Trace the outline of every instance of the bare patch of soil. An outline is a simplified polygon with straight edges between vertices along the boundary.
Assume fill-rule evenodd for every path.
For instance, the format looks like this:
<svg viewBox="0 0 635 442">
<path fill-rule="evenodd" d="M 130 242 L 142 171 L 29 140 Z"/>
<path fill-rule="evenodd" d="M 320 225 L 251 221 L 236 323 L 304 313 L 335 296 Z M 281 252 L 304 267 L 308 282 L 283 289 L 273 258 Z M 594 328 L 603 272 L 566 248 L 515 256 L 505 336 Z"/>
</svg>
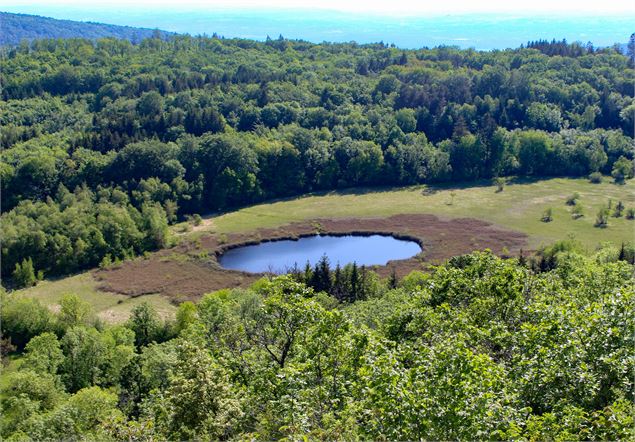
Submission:
<svg viewBox="0 0 635 442">
<path fill-rule="evenodd" d="M 269 240 L 297 238 L 318 233 L 341 234 L 387 234 L 415 240 L 424 248 L 419 255 L 405 260 L 391 261 L 385 266 L 378 266 L 373 269 L 383 276 L 387 276 L 393 267 L 399 276 L 403 276 L 413 270 L 440 263 L 452 257 L 487 248 L 500 255 L 506 250 L 513 255 L 526 245 L 527 235 L 492 225 L 484 221 L 468 218 L 443 219 L 429 214 L 403 214 L 384 218 L 360 218 L 322 219 L 293 223 L 275 228 L 259 229 L 252 232 L 223 235 L 206 235 L 195 241 L 186 242 L 172 248 L 160 251 L 147 258 L 126 262 L 115 268 L 97 270 L 94 277 L 102 283 L 99 289 L 134 296 L 152 293 L 159 293 L 171 297 L 176 302 L 188 299 L 196 299 L 205 293 L 224 288 L 247 286 L 263 275 L 222 269 L 215 258 L 230 248 Z"/>
</svg>

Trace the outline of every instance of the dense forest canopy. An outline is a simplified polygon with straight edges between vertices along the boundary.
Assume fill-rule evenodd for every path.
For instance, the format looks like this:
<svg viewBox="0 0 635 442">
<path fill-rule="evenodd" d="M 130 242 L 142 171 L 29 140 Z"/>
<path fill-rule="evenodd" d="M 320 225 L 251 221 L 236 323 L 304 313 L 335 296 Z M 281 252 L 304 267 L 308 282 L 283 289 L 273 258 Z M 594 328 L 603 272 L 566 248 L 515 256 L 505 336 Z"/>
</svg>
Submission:
<svg viewBox="0 0 635 442">
<path fill-rule="evenodd" d="M 381 44 L 314 44 L 280 38 L 263 41 L 177 36 L 169 39 L 149 38 L 136 45 L 124 40 L 39 40 L 3 50 L 0 113 L 2 157 L 0 168 L 2 187 L 2 271 L 6 275 L 27 261 L 46 274 L 65 273 L 167 244 L 167 225 L 187 214 L 207 212 L 281 196 L 361 185 L 389 185 L 472 180 L 513 175 L 538 176 L 560 175 L 583 176 L 598 172 L 624 179 L 632 177 L 635 75 L 628 57 L 613 48 L 601 49 L 563 42 L 531 42 L 523 49 L 483 52 L 445 47 L 407 51 Z"/>
<path fill-rule="evenodd" d="M 400 282 L 377 281 L 373 292 L 353 304 L 313 290 L 289 276 L 261 280 L 249 289 L 224 290 L 204 296 L 197 304 L 186 302 L 180 305 L 174 321 L 163 322 L 149 304 L 138 304 L 126 324 L 106 327 L 94 318 L 88 305 L 72 294 L 63 298 L 56 314 L 33 299 L 5 296 L 2 300 L 2 335 L 25 352 L 20 370 L 9 375 L 0 392 L 3 409 L 0 434 L 4 440 L 277 440 L 281 439 L 350 440 L 632 440 L 634 436 L 633 374 L 633 266 L 619 259 L 618 249 L 604 248 L 591 258 L 579 255 L 570 241 L 555 247 L 553 270 L 535 274 L 519 259 L 503 260 L 485 252 L 455 258 L 429 273 L 414 272 Z"/>
<path fill-rule="evenodd" d="M 156 36 L 166 38 L 175 33 L 144 28 L 89 22 L 81 22 L 69 20 L 61 20 L 35 15 L 0 12 L 0 46 L 18 45 L 24 42 L 29 42 L 36 39 L 55 38 L 75 38 L 96 39 L 108 37 L 126 39 L 134 43 L 138 43 L 144 39 Z"/>
</svg>

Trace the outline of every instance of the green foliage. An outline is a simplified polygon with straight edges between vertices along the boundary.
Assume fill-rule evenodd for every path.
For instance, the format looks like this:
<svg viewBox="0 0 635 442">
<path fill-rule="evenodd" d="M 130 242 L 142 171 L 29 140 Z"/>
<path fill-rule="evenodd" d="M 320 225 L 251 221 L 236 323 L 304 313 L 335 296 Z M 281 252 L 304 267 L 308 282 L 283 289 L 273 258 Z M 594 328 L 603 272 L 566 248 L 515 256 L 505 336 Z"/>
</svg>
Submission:
<svg viewBox="0 0 635 442">
<path fill-rule="evenodd" d="M 604 228 L 608 226 L 610 212 L 610 208 L 609 207 L 603 206 L 598 211 L 596 216 L 595 227 Z"/>
<path fill-rule="evenodd" d="M 15 283 L 19 288 L 28 287 L 35 285 L 37 283 L 37 279 L 35 273 L 32 258 L 26 258 L 20 263 L 16 263 L 15 268 L 12 275 Z"/>
<path fill-rule="evenodd" d="M 634 170 L 633 161 L 623 156 L 621 156 L 614 164 L 611 174 L 615 180 L 616 183 L 623 183 L 627 179 L 632 178 L 634 174 Z"/>
<path fill-rule="evenodd" d="M 25 347 L 25 351 L 24 364 L 35 372 L 56 375 L 59 367 L 64 362 L 64 355 L 61 349 L 60 343 L 56 335 L 50 332 L 46 332 L 31 339 Z"/>
<path fill-rule="evenodd" d="M 2 399 L 1 403 L 3 411 L 1 421 L 2 425 L 1 429 L 3 438 L 13 433 L 18 433 L 28 429 L 27 422 L 44 414 L 55 406 L 63 399 L 64 395 L 54 377 L 47 373 L 37 372 L 26 369 L 9 375 L 6 383 L 2 390 Z"/>
<path fill-rule="evenodd" d="M 542 223 L 543 222 L 551 222 L 553 219 L 553 210 L 552 208 L 548 208 L 543 211 L 541 218 Z"/>
<path fill-rule="evenodd" d="M 579 193 L 576 192 L 574 193 L 568 197 L 567 196 L 566 204 L 570 206 L 574 206 L 578 204 L 578 199 L 579 201 L 580 197 Z"/>
<path fill-rule="evenodd" d="M 187 301 L 180 304 L 177 310 L 176 315 L 176 332 L 179 333 L 185 330 L 192 324 L 197 323 L 197 309 L 195 304 L 190 301 Z"/>
<path fill-rule="evenodd" d="M 86 188 L 78 189 L 74 194 L 61 189 L 55 201 L 50 199 L 46 202 L 23 201 L 9 213 L 3 215 L 1 220 L 3 241 L 2 256 L 2 268 L 5 273 L 16 267 L 16 282 L 35 281 L 33 267 L 52 273 L 68 272 L 103 262 L 106 266 L 108 258 L 123 258 L 145 250 L 165 246 L 168 241 L 166 216 L 164 210 L 155 205 L 145 205 L 140 212 L 129 203 L 125 194 L 116 190 L 99 192 L 100 197 Z M 28 250 L 30 254 L 28 261 L 23 259 L 23 250 Z"/>
<path fill-rule="evenodd" d="M 618 202 L 615 207 L 613 212 L 613 216 L 617 218 L 621 217 L 623 214 L 625 207 L 622 201 L 618 201 Z"/>
<path fill-rule="evenodd" d="M 69 392 L 74 392 L 98 383 L 102 372 L 101 367 L 106 357 L 105 351 L 106 349 L 99 332 L 93 328 L 86 328 L 82 326 L 76 326 L 67 330 L 61 341 L 62 349 L 65 357 L 62 369 L 64 383 Z"/>
<path fill-rule="evenodd" d="M 592 183 L 597 184 L 601 183 L 603 178 L 601 173 L 597 172 L 594 172 L 589 175 L 589 181 Z"/>
<path fill-rule="evenodd" d="M 0 313 L 1 313 L 0 328 L 1 326 L 2 337 L 10 339 L 11 343 L 21 350 L 32 338 L 45 332 L 54 331 L 55 325 L 55 319 L 50 310 L 35 299 L 27 298 L 21 298 L 10 294 L 8 295 L 3 294 L 0 298 L 2 302 Z"/>
<path fill-rule="evenodd" d="M 0 163 L 2 206 L 2 270 L 6 276 L 30 257 L 35 268 L 49 275 L 68 273 L 123 259 L 170 244 L 166 226 L 188 214 L 215 211 L 278 197 L 353 186 L 396 185 L 525 176 L 600 176 L 614 171 L 617 182 L 632 176 L 632 103 L 626 85 L 633 81 L 628 59 L 611 48 L 589 50 L 562 42 L 533 42 L 531 47 L 489 52 L 443 48 L 402 50 L 384 45 L 316 44 L 282 39 L 268 42 L 183 36 L 163 40 L 155 36 L 137 44 L 111 39 L 93 41 L 77 39 L 34 41 L 6 50 L 0 116 L 2 153 Z"/>
<path fill-rule="evenodd" d="M 571 208 L 571 215 L 573 219 L 578 219 L 584 216 L 584 210 L 582 206 L 578 203 Z"/>
<path fill-rule="evenodd" d="M 93 320 L 92 316 L 93 314 L 91 305 L 74 294 L 67 294 L 62 297 L 60 301 L 60 309 L 58 317 L 58 321 L 63 329 L 67 329 L 75 326 L 84 325 L 88 325 Z"/>
<path fill-rule="evenodd" d="M 632 305 L 635 300 L 632 281 L 634 246 L 605 246 L 591 257 L 581 255 L 582 246 L 570 237 L 538 252 L 544 263 L 534 270 L 514 259 L 501 259 L 486 251 L 458 257 L 425 273 L 415 272 L 397 283 L 397 288 L 382 287 L 369 299 L 342 303 L 287 276 L 261 279 L 249 289 L 223 290 L 207 295 L 197 304 L 185 303 L 179 310 L 176 326 L 180 336 L 135 348 L 135 332 L 124 326 L 108 327 L 101 331 L 56 320 L 61 342 L 50 332 L 31 338 L 21 365 L 2 390 L 2 438 L 99 439 L 151 437 L 158 440 L 335 438 L 408 440 L 515 439 L 564 439 L 612 440 L 633 438 L 633 412 Z M 141 307 L 128 324 L 139 331 L 166 327 L 145 307 Z"/>
<path fill-rule="evenodd" d="M 153 306 L 147 302 L 144 302 L 137 305 L 132 309 L 130 317 L 127 323 L 128 328 L 134 332 L 135 340 L 135 345 L 138 347 L 146 346 L 160 339 L 161 327 L 158 316 Z"/>
<path fill-rule="evenodd" d="M 101 432 L 101 427 L 108 422 L 118 418 L 122 415 L 116 407 L 117 399 L 116 395 L 98 387 L 89 387 L 81 390 L 48 412 L 36 415 L 24 423 L 23 430 L 28 436 L 35 440 L 64 439 L 70 438 L 75 439 L 79 438 L 96 439 Z"/>
<path fill-rule="evenodd" d="M 503 191 L 506 184 L 506 179 L 502 177 L 496 177 L 495 179 L 494 177 L 493 183 L 496 187 L 496 192 L 501 192 Z"/>
<path fill-rule="evenodd" d="M 158 427 L 164 430 L 166 435 L 172 440 L 189 440 L 203 438 L 218 440 L 227 438 L 238 431 L 244 414 L 237 392 L 233 391 L 227 372 L 204 350 L 185 342 L 177 347 L 177 362 L 165 394 L 165 398 L 157 399 L 157 402 L 149 405 L 157 415 L 153 416 Z"/>
</svg>

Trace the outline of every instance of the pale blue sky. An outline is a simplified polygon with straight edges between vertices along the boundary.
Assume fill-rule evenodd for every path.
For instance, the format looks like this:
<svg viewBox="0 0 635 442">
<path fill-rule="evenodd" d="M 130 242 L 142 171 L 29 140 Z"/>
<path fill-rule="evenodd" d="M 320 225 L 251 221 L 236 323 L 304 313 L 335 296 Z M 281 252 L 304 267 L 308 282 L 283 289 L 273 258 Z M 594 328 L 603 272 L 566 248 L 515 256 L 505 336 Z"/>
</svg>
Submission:
<svg viewBox="0 0 635 442">
<path fill-rule="evenodd" d="M 268 9 L 272 8 L 295 9 L 324 9 L 345 12 L 355 12 L 406 15 L 422 15 L 455 13 L 490 13 L 547 14 L 551 13 L 582 14 L 608 14 L 635 13 L 635 0 L 623 0 L 586 1 L 578 0 L 531 0 L 523 2 L 508 0 L 475 1 L 471 0 L 417 0 L 292 0 L 137 0 L 133 2 L 127 0 L 37 0 L 2 0 L 0 10 L 4 9 L 2 3 L 14 11 L 22 5 L 30 11 L 39 5 L 49 9 L 53 7 L 63 9 L 69 7 L 90 9 L 113 8 L 150 8 L 154 10 L 160 9 L 199 10 L 209 11 L 220 8 L 225 9 Z"/>
<path fill-rule="evenodd" d="M 607 46 L 617 43 L 625 43 L 635 28 L 635 0 L 597 0 L 592 2 L 565 0 L 527 0 L 521 8 L 517 0 L 472 1 L 464 0 L 407 1 L 403 0 L 292 0 L 81 0 L 0 0 L 0 11 L 33 14 L 61 19 L 98 22 L 161 29 L 180 33 L 217 35 L 263 40 L 268 36 L 283 35 L 288 38 L 320 42 L 324 41 L 368 43 L 382 41 L 406 48 L 429 47 L 445 44 L 480 49 L 501 49 L 518 46 L 530 40 L 565 38 L 569 41 L 592 42 L 597 46 Z"/>
</svg>

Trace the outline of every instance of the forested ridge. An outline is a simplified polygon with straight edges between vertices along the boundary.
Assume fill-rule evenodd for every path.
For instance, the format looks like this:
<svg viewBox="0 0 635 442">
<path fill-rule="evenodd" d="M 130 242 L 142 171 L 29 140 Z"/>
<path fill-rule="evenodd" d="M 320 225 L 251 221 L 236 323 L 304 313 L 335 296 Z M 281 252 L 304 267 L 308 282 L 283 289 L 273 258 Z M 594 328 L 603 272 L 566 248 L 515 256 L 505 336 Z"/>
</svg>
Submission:
<svg viewBox="0 0 635 442">
<path fill-rule="evenodd" d="M 414 272 L 399 282 L 375 280 L 374 288 L 352 304 L 313 290 L 290 276 L 261 279 L 249 289 L 222 290 L 205 296 L 197 303 L 181 303 L 174 321 L 161 321 L 149 303 L 136 306 L 126 324 L 109 327 L 96 320 L 89 306 L 73 294 L 63 297 L 55 314 L 34 299 L 2 295 L 2 350 L 23 350 L 19 370 L 8 373 L 0 391 L 2 440 L 276 440 L 280 439 L 353 440 L 630 440 L 634 437 L 633 372 L 633 266 L 621 259 L 619 250 L 607 246 L 590 258 L 578 254 L 570 240 L 551 249 L 552 271 L 532 272 L 522 258 L 503 260 L 487 252 L 458 257 L 428 273 Z"/>
<path fill-rule="evenodd" d="M 381 44 L 314 44 L 280 38 L 264 42 L 179 36 L 168 39 L 149 38 L 136 45 L 124 40 L 40 40 L 3 50 L 0 113 L 2 153 L 2 273 L 7 276 L 20 264 L 48 275 L 66 273 L 164 246 L 169 242 L 167 225 L 189 214 L 220 210 L 269 198 L 362 185 L 402 185 L 443 181 L 463 181 L 515 175 L 530 176 L 613 174 L 618 181 L 632 177 L 634 111 L 632 60 L 612 47 L 599 49 L 563 42 L 530 42 L 527 48 L 486 52 L 443 47 L 407 51 Z"/>
<path fill-rule="evenodd" d="M 174 34 L 169 32 L 150 29 L 91 22 L 82 22 L 56 19 L 35 15 L 0 12 L 0 46 L 26 44 L 34 39 L 55 38 L 79 38 L 94 39 L 110 37 L 126 39 L 134 43 L 138 43 L 145 38 L 149 38 L 155 36 L 164 38 Z"/>
</svg>

